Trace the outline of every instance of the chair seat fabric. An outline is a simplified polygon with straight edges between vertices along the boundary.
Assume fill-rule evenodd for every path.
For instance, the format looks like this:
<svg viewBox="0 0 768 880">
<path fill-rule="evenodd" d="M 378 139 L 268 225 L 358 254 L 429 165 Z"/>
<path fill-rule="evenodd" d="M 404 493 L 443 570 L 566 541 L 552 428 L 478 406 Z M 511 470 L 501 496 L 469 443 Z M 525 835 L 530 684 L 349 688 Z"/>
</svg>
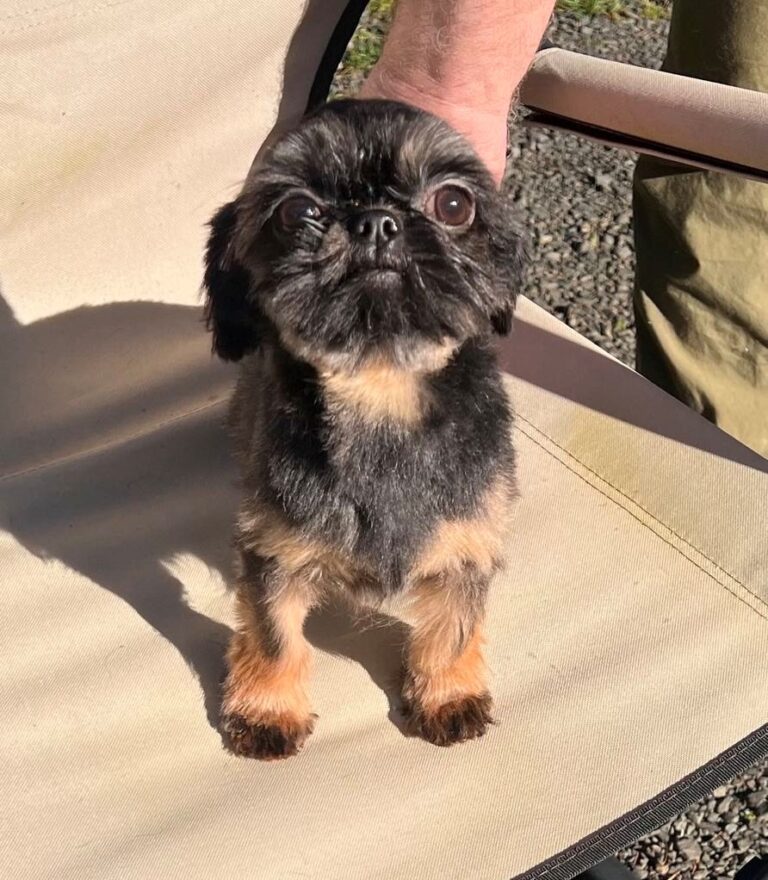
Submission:
<svg viewBox="0 0 768 880">
<path fill-rule="evenodd" d="M 506 549 L 507 565 L 493 583 L 487 643 L 499 723 L 480 741 L 444 750 L 403 735 L 394 695 L 404 625 L 389 614 L 353 622 L 341 607 L 323 608 L 306 625 L 317 659 L 311 694 L 320 720 L 302 755 L 274 765 L 236 759 L 223 749 L 215 724 L 224 648 L 231 624 L 229 534 L 238 494 L 222 419 L 235 372 L 212 361 L 200 317 L 199 283 L 206 221 L 216 207 L 231 197 L 272 126 L 299 113 L 341 3 L 267 2 L 26 2 L 6 3 L 0 33 L 6 125 L 0 183 L 0 364 L 3 374 L 0 433 L 0 744 L 2 748 L 0 857 L 7 875 L 22 878 L 319 878 L 569 878 L 645 831 L 768 750 L 768 583 L 765 534 L 768 499 L 767 463 L 528 302 L 521 302 L 516 330 L 499 350 L 516 419 L 520 496 Z"/>
</svg>

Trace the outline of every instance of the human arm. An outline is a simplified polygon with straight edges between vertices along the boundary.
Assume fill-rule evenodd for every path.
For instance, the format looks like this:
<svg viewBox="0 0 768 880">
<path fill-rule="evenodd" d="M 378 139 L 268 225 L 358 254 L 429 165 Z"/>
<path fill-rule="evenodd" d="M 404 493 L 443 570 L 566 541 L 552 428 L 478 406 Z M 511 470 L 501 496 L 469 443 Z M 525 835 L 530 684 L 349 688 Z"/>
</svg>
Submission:
<svg viewBox="0 0 768 880">
<path fill-rule="evenodd" d="M 396 15 L 381 57 L 361 89 L 360 97 L 396 99 L 414 105 L 443 118 L 468 138 L 499 183 L 502 178 L 506 153 L 506 122 L 511 101 L 537 49 L 552 12 L 555 0 L 399 0 Z"/>
</svg>

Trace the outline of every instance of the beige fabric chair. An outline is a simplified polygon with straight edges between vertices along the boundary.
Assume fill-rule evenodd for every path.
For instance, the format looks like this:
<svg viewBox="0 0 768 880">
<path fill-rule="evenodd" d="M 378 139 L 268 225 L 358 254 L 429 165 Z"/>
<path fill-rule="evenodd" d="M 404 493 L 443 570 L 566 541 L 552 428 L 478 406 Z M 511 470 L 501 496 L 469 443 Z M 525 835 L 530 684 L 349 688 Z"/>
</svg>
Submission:
<svg viewBox="0 0 768 880">
<path fill-rule="evenodd" d="M 516 331 L 501 351 L 517 421 L 521 498 L 508 542 L 508 567 L 493 586 L 488 645 L 500 722 L 484 740 L 443 751 L 401 734 L 392 694 L 403 624 L 379 617 L 356 629 L 339 608 L 320 612 L 307 626 L 318 653 L 313 698 L 321 719 L 307 749 L 294 761 L 265 765 L 230 757 L 214 728 L 222 652 L 232 614 L 226 590 L 229 530 L 237 491 L 221 421 L 233 372 L 213 362 L 199 318 L 198 290 L 205 221 L 235 190 L 274 122 L 301 112 L 325 42 L 342 6 L 341 2 L 116 2 L 15 0 L 4 5 L 0 34 L 4 126 L 0 195 L 0 361 L 4 378 L 0 406 L 0 743 L 2 752 L 0 862 L 8 876 L 20 878 L 232 878 L 503 878 L 565 880 L 649 830 L 768 751 L 768 652 L 768 464 L 529 303 L 522 302 Z"/>
</svg>

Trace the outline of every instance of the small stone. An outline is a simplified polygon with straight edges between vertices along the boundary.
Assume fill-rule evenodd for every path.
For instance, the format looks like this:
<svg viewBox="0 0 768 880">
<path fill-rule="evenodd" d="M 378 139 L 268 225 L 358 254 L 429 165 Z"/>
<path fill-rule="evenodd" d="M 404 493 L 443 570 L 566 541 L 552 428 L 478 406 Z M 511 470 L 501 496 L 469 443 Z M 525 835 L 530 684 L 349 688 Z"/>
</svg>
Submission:
<svg viewBox="0 0 768 880">
<path fill-rule="evenodd" d="M 689 861 L 696 861 L 700 860 L 702 853 L 702 847 L 695 839 L 689 838 L 681 838 L 676 843 L 676 848 L 685 859 Z"/>
<path fill-rule="evenodd" d="M 725 833 L 731 836 L 735 835 L 738 831 L 738 826 L 734 823 L 730 823 L 725 826 Z"/>
<path fill-rule="evenodd" d="M 719 799 L 726 797 L 728 793 L 728 788 L 725 786 L 720 786 L 714 790 L 712 794 L 714 798 Z"/>
<path fill-rule="evenodd" d="M 609 174 L 600 172 L 594 175 L 594 183 L 596 188 L 601 191 L 608 190 L 613 186 L 614 178 Z"/>
<path fill-rule="evenodd" d="M 722 815 L 728 812 L 734 799 L 732 796 L 726 796 L 717 804 L 716 811 L 717 814 Z"/>
</svg>

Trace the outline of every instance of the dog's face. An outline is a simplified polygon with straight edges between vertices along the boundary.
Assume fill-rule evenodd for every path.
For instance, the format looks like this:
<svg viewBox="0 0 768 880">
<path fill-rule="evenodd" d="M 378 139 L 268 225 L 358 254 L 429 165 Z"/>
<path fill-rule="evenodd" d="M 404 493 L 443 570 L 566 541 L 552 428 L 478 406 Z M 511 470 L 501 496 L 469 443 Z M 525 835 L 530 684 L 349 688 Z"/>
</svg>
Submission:
<svg viewBox="0 0 768 880">
<path fill-rule="evenodd" d="M 522 243 L 509 211 L 488 173 L 465 140 L 438 119 L 404 105 L 380 101 L 340 101 L 326 105 L 277 142 L 247 182 L 242 194 L 214 216 L 206 258 L 207 313 L 217 354 L 232 361 L 257 348 L 263 335 L 277 331 L 283 344 L 310 362 L 353 368 L 370 359 L 386 360 L 407 368 L 478 335 L 508 331 L 522 269 Z"/>
</svg>

